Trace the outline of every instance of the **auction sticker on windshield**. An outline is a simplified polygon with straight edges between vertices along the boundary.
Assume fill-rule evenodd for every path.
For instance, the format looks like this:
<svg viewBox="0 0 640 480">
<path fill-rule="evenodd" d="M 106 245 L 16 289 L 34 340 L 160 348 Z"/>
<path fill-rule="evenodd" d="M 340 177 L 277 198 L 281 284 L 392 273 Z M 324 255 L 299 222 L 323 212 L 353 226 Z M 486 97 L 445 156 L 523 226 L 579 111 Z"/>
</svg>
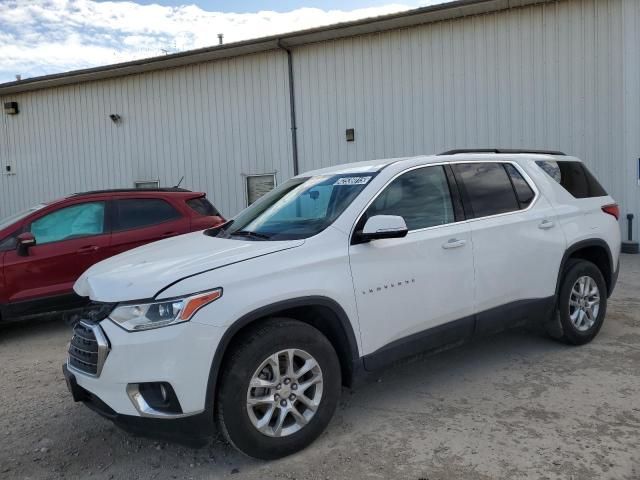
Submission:
<svg viewBox="0 0 640 480">
<path fill-rule="evenodd" d="M 337 180 L 334 184 L 334 186 L 347 185 L 351 186 L 352 185 L 362 185 L 366 184 L 371 180 L 372 176 L 362 176 L 358 177 L 343 177 Z"/>
</svg>

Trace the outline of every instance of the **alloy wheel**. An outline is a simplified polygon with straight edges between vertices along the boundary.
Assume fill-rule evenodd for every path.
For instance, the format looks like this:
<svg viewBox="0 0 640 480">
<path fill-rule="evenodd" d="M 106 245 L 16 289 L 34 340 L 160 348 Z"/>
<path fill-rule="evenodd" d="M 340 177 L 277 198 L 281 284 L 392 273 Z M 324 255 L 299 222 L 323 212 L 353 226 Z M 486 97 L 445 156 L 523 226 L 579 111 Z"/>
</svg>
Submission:
<svg viewBox="0 0 640 480">
<path fill-rule="evenodd" d="M 569 316 L 572 323 L 578 331 L 584 332 L 592 328 L 597 319 L 600 307 L 600 292 L 597 284 L 595 280 L 589 276 L 582 276 L 577 279 L 572 288 L 569 300 Z"/>
<path fill-rule="evenodd" d="M 252 424 L 259 432 L 270 437 L 284 437 L 300 431 L 315 415 L 321 402 L 323 390 L 323 380 L 322 371 L 317 361 L 308 352 L 298 349 L 288 349 L 279 351 L 265 359 L 256 370 L 251 378 L 247 394 L 247 411 Z"/>
</svg>

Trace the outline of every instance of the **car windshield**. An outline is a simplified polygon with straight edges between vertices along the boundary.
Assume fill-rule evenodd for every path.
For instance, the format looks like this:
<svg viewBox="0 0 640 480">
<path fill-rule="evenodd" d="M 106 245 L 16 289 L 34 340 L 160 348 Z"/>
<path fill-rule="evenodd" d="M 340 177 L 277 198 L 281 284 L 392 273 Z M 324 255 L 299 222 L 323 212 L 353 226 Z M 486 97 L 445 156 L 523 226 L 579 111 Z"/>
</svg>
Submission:
<svg viewBox="0 0 640 480">
<path fill-rule="evenodd" d="M 316 235 L 332 224 L 335 220 L 365 187 L 376 174 L 368 172 L 356 174 L 325 175 L 292 179 L 265 195 L 226 224 L 210 233 L 222 238 L 240 238 L 254 240 L 287 240 L 307 238 Z"/>
<path fill-rule="evenodd" d="M 2 230 L 21 220 L 25 218 L 32 213 L 45 207 L 45 204 L 38 204 L 28 209 L 15 214 L 0 220 L 0 230 Z"/>
</svg>

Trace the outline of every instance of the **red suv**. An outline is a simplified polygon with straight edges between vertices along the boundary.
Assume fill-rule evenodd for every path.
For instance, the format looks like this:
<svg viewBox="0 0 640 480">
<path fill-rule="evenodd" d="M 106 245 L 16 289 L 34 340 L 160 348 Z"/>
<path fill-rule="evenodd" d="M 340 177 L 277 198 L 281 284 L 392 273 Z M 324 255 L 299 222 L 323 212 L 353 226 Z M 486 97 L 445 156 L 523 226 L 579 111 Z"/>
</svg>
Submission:
<svg viewBox="0 0 640 480">
<path fill-rule="evenodd" d="M 83 300 L 74 294 L 72 287 L 77 278 L 88 268 L 99 261 L 133 248 L 161 239 L 216 226 L 226 221 L 203 194 L 177 188 L 146 190 L 110 190 L 81 193 L 47 204 L 42 204 L 0 221 L 0 320 L 4 321 L 82 307 Z"/>
</svg>

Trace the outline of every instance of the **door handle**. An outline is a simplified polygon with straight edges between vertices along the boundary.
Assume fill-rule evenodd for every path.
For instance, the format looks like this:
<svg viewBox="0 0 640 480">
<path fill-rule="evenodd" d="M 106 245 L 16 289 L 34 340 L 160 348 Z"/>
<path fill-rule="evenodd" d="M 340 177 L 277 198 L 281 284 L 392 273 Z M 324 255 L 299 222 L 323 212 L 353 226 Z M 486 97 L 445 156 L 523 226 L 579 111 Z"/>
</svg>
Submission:
<svg viewBox="0 0 640 480">
<path fill-rule="evenodd" d="M 451 238 L 441 246 L 445 249 L 450 249 L 462 247 L 463 246 L 467 244 L 466 240 L 460 240 L 455 238 Z"/>
<path fill-rule="evenodd" d="M 553 228 L 555 224 L 554 223 L 553 221 L 545 219 L 538 225 L 538 228 L 545 230 L 548 229 Z"/>
<path fill-rule="evenodd" d="M 99 250 L 99 247 L 97 246 L 86 246 L 79 249 L 78 249 L 76 253 L 82 254 L 85 253 L 91 253 L 95 252 Z"/>
</svg>

